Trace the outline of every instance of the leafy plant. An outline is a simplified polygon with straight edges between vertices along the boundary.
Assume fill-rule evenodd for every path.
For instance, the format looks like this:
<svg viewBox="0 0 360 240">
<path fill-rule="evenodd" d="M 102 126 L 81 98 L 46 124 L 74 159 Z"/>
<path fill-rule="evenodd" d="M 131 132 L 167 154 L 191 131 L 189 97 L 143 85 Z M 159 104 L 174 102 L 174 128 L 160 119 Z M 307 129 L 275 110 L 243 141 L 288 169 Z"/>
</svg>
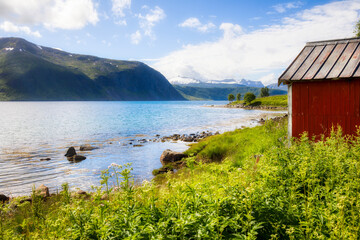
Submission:
<svg viewBox="0 0 360 240">
<path fill-rule="evenodd" d="M 246 104 L 250 104 L 252 101 L 256 99 L 256 97 L 253 93 L 249 92 L 247 92 L 244 96 L 244 100 Z"/>
<path fill-rule="evenodd" d="M 235 98 L 233 94 L 229 94 L 228 96 L 228 100 L 231 102 L 235 100 Z"/>
<path fill-rule="evenodd" d="M 266 87 L 262 88 L 261 87 L 260 93 L 260 97 L 265 97 L 269 96 L 269 89 Z"/>
</svg>

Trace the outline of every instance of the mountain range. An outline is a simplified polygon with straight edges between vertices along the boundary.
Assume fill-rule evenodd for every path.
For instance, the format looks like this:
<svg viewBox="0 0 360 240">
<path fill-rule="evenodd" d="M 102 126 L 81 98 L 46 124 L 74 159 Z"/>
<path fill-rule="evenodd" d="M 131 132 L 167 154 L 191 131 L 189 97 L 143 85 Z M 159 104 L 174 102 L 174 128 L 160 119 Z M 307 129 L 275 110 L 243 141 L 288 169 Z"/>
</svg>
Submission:
<svg viewBox="0 0 360 240">
<path fill-rule="evenodd" d="M 93 56 L 76 54 L 70 53 L 56 49 L 37 45 L 20 38 L 0 38 L 0 100 L 185 100 L 183 96 L 172 86 L 162 74 L 143 63 L 135 61 L 124 61 L 101 58 Z"/>
<path fill-rule="evenodd" d="M 227 100 L 228 95 L 232 94 L 236 96 L 239 92 L 243 97 L 247 92 L 251 92 L 258 96 L 260 95 L 261 88 L 265 87 L 261 81 L 255 81 L 243 79 L 241 80 L 228 79 L 212 81 L 203 81 L 191 78 L 185 77 L 178 77 L 170 79 L 170 82 L 174 85 L 175 89 L 179 91 L 184 97 L 190 100 Z M 287 86 L 277 86 L 277 84 L 273 84 L 268 86 L 270 95 L 283 95 L 287 94 Z"/>
<path fill-rule="evenodd" d="M 214 80 L 209 80 L 205 81 L 192 78 L 188 77 L 184 77 L 178 76 L 179 77 L 171 78 L 169 81 L 174 85 L 182 85 L 200 87 L 230 87 L 228 86 L 237 87 L 243 86 L 254 87 L 264 87 L 263 83 L 260 81 L 256 81 L 243 79 L 239 80 L 232 79 Z"/>
</svg>

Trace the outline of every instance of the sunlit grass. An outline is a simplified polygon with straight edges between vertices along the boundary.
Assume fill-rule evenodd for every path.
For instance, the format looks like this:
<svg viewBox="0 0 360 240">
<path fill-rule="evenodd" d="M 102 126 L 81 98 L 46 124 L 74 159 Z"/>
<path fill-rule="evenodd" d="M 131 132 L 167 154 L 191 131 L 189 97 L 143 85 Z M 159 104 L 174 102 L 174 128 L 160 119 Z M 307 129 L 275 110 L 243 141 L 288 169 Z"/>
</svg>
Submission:
<svg viewBox="0 0 360 240">
<path fill-rule="evenodd" d="M 1 208 L 0 238 L 9 239 L 360 239 L 360 137 L 343 137 L 341 130 L 333 131 L 330 137 L 317 142 L 310 140 L 306 134 L 289 145 L 286 136 L 286 122 L 269 122 L 263 126 L 230 132 L 223 135 L 214 136 L 192 146 L 187 152 L 192 156 L 187 159 L 187 167 L 174 174 L 164 174 L 161 182 L 145 182 L 139 186 L 134 186 L 129 166 L 112 166 L 103 172 L 102 187 L 96 188 L 90 196 L 80 196 L 69 192 L 65 184 L 62 193 L 43 202 L 17 204 L 17 208 L 11 207 L 14 202 Z M 107 198 L 100 200 L 106 192 Z"/>
<path fill-rule="evenodd" d="M 266 106 L 283 107 L 287 107 L 288 105 L 288 101 L 287 103 L 288 98 L 287 95 L 277 95 L 273 96 L 265 97 L 261 98 L 257 98 L 250 103 L 249 106 Z M 234 105 L 238 104 L 242 104 L 245 102 L 242 100 L 240 101 L 235 101 L 230 104 Z"/>
</svg>

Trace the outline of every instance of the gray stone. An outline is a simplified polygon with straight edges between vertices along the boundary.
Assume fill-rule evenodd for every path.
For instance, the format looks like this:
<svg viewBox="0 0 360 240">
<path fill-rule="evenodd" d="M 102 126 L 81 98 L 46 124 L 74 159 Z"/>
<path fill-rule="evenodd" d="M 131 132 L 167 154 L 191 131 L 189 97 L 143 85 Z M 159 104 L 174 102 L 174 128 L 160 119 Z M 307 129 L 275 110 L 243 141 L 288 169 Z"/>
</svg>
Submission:
<svg viewBox="0 0 360 240">
<path fill-rule="evenodd" d="M 50 196 L 49 192 L 49 188 L 47 187 L 43 184 L 41 184 L 36 190 L 36 192 L 40 195 L 45 198 L 45 197 L 49 197 Z"/>
<path fill-rule="evenodd" d="M 92 146 L 88 144 L 84 144 L 86 145 L 81 145 L 79 149 L 81 151 L 90 151 L 98 148 L 99 147 Z"/>
<path fill-rule="evenodd" d="M 74 147 L 70 147 L 65 155 L 67 157 L 74 157 L 72 156 L 76 155 L 76 152 Z"/>
<path fill-rule="evenodd" d="M 162 154 L 160 158 L 160 161 L 163 165 L 164 166 L 170 163 L 173 163 L 181 160 L 182 158 L 187 157 L 185 154 L 179 152 L 175 152 L 169 149 L 166 149 Z"/>
<path fill-rule="evenodd" d="M 3 203 L 9 200 L 9 197 L 5 196 L 4 194 L 0 194 L 0 202 L 4 202 Z"/>
</svg>

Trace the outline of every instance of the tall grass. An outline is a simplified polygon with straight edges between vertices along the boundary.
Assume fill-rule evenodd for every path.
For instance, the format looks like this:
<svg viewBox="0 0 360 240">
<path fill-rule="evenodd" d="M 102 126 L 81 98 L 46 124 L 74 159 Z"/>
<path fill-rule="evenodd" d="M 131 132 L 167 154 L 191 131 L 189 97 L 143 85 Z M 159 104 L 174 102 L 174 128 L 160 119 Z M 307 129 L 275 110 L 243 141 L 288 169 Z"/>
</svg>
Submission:
<svg viewBox="0 0 360 240">
<path fill-rule="evenodd" d="M 106 182 L 88 200 L 80 196 L 73 196 L 69 202 L 67 198 L 68 194 L 60 194 L 53 199 L 41 203 L 44 209 L 40 212 L 42 217 L 38 221 L 31 209 L 31 204 L 19 205 L 17 209 L 11 209 L 10 205 L 6 205 L 1 211 L 5 217 L 0 229 L 0 235 L 5 239 L 148 239 L 359 239 L 360 231 L 360 163 L 360 136 L 351 137 L 343 137 L 340 130 L 334 130 L 331 136 L 315 143 L 305 134 L 288 147 L 283 124 L 270 122 L 264 126 L 241 130 L 210 138 L 192 147 L 188 152 L 194 155 L 188 159 L 189 167 L 181 170 L 176 174 L 165 174 L 165 181 L 158 183 L 145 181 L 141 186 L 133 187 L 130 166 L 119 166 L 109 171 L 115 171 L 122 180 L 118 185 L 120 189 L 109 188 L 109 200 L 101 200 L 101 196 L 107 191 Z"/>
</svg>

